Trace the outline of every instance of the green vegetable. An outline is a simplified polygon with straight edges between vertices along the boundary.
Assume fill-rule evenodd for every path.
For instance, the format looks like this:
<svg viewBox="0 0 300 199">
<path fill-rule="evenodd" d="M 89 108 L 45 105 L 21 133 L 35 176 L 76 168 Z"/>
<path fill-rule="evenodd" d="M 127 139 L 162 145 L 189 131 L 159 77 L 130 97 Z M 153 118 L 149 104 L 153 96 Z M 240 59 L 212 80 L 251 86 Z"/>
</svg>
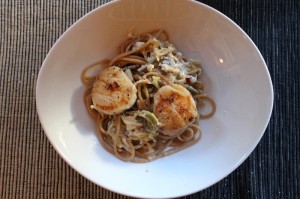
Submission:
<svg viewBox="0 0 300 199">
<path fill-rule="evenodd" d="M 160 78 L 161 77 L 156 76 L 152 76 L 152 81 L 153 85 L 159 89 L 160 88 L 158 80 L 159 82 Z"/>
<path fill-rule="evenodd" d="M 155 115 L 151 112 L 145 110 L 141 110 L 136 112 L 137 116 L 141 117 L 145 119 L 145 122 L 146 130 L 151 133 L 156 132 L 158 129 L 160 124 L 158 120 Z"/>
<path fill-rule="evenodd" d="M 186 89 L 192 93 L 190 94 L 200 94 L 200 92 L 196 89 L 193 87 L 189 85 L 185 86 Z"/>
</svg>

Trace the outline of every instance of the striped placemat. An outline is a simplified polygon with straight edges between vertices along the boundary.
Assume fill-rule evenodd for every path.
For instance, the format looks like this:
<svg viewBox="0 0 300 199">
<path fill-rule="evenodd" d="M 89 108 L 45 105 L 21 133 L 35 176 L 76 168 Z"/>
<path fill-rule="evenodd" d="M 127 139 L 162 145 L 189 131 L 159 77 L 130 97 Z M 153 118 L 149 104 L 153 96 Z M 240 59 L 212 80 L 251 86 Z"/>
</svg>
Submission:
<svg viewBox="0 0 300 199">
<path fill-rule="evenodd" d="M 48 52 L 54 43 L 65 30 L 85 14 L 110 0 L 75 0 L 63 1 L 55 0 L 51 1 L 41 0 L 0 0 L 0 130 L 0 198 L 101 198 L 131 198 L 111 192 L 88 181 L 66 164 L 53 148 L 45 136 L 38 119 L 35 102 L 35 86 L 39 69 Z M 299 106 L 300 52 L 299 48 L 300 12 L 300 4 L 298 0 L 277 1 L 265 0 L 251 0 L 247 1 L 239 0 L 204 0 L 203 2 L 221 11 L 241 26 L 259 48 L 267 63 L 274 84 L 275 100 L 272 118 L 263 138 L 255 150 L 245 162 L 230 175 L 210 188 L 186 197 L 187 198 L 279 198 L 300 198 L 300 111 Z"/>
</svg>

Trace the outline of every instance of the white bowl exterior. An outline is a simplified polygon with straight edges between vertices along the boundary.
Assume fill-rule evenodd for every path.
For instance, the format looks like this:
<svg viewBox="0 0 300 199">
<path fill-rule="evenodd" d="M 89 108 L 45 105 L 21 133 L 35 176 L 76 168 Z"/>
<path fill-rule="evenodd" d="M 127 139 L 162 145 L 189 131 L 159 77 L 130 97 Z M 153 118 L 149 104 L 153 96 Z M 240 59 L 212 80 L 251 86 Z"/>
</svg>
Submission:
<svg viewBox="0 0 300 199">
<path fill-rule="evenodd" d="M 37 85 L 37 109 L 43 127 L 48 138 L 60 155 L 78 172 L 95 183 L 118 193 L 139 197 L 160 198 L 181 196 L 199 191 L 215 183 L 229 174 L 246 159 L 256 146 L 263 134 L 270 118 L 273 102 L 273 94 L 272 85 L 267 68 L 261 55 L 251 40 L 241 29 L 225 16 L 213 9 L 200 3 L 183 0 L 128 0 L 126 1 L 115 1 L 102 6 L 88 14 L 67 30 L 52 48 L 44 62 L 39 75 Z M 119 160 L 105 151 L 99 143 L 95 131 L 95 125 L 85 110 L 82 96 L 84 88 L 80 80 L 80 75 L 84 67 L 102 59 L 113 58 L 121 41 L 125 39 L 130 26 L 141 32 L 157 28 L 164 28 L 169 32 L 171 42 L 185 55 L 201 62 L 204 71 L 203 80 L 206 86 L 206 92 L 216 101 L 217 111 L 213 118 L 201 121 L 200 125 L 203 132 L 203 136 L 199 143 L 185 150 L 168 157 L 144 164 L 126 163 Z"/>
</svg>

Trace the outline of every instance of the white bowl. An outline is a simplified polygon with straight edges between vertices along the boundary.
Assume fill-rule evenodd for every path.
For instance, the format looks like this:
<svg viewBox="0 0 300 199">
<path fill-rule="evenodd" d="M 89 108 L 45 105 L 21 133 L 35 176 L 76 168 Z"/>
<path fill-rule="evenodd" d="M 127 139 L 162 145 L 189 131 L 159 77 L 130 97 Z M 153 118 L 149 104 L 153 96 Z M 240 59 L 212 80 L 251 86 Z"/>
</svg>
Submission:
<svg viewBox="0 0 300 199">
<path fill-rule="evenodd" d="M 98 8 L 87 14 L 67 30 L 54 45 L 47 56 L 39 73 L 36 90 L 37 110 L 43 128 L 48 138 L 61 157 L 78 172 L 96 184 L 115 192 L 136 197 L 165 198 L 182 196 L 202 190 L 212 185 L 228 175 L 242 163 L 256 147 L 266 128 L 271 114 L 273 103 L 273 93 L 271 80 L 265 63 L 258 49 L 247 35 L 233 22 L 221 13 L 210 7 L 194 1 L 182 0 L 173 1 L 165 0 L 127 0 L 125 1 L 114 1 Z M 130 27 L 135 27 L 140 33 L 157 28 L 164 28 L 169 32 L 171 40 L 184 55 L 198 60 L 202 63 L 204 71 L 203 79 L 207 88 L 206 92 L 216 101 L 217 111 L 213 118 L 201 121 L 203 136 L 199 143 L 173 155 L 148 163 L 140 164 L 123 162 L 106 152 L 99 143 L 95 131 L 95 125 L 87 113 L 83 101 L 83 96 L 84 87 L 80 79 L 80 74 L 85 67 L 97 61 L 115 57 L 119 43 L 125 38 Z"/>
</svg>

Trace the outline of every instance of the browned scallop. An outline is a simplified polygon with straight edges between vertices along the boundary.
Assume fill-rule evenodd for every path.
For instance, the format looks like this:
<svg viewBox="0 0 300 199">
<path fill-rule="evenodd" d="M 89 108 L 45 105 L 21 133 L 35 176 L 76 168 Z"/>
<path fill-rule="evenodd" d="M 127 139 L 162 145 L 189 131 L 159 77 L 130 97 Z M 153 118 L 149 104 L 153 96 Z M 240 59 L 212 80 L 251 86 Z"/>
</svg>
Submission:
<svg viewBox="0 0 300 199">
<path fill-rule="evenodd" d="M 118 67 L 112 66 L 114 67 L 109 67 L 102 71 L 96 79 L 93 86 L 92 90 L 92 94 L 93 108 L 102 113 L 110 115 L 121 113 L 126 110 L 133 106 L 137 98 L 137 90 L 133 84 L 124 72 Z"/>
<path fill-rule="evenodd" d="M 171 85 L 167 85 L 162 87 L 155 93 L 154 98 L 154 113 L 162 125 L 160 129 L 160 132 L 166 135 L 172 136 L 182 132 L 186 129 L 188 125 L 195 121 L 195 120 L 198 115 L 196 104 L 192 96 L 188 90 L 182 86 L 177 84 L 173 84 Z"/>
</svg>

